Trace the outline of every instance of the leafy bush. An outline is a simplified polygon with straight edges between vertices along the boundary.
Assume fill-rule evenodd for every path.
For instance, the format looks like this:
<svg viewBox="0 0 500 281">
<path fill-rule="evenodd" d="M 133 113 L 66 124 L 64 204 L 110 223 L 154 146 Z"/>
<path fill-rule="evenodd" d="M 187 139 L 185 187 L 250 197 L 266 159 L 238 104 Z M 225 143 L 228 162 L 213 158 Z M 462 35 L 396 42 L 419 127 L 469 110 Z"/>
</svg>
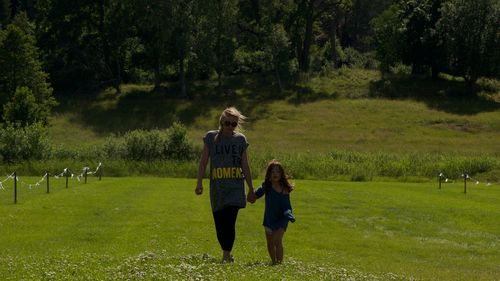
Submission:
<svg viewBox="0 0 500 281">
<path fill-rule="evenodd" d="M 411 75 L 412 71 L 412 67 L 411 66 L 400 63 L 398 63 L 394 66 L 389 67 L 391 73 L 393 73 L 399 75 Z"/>
<path fill-rule="evenodd" d="M 366 64 L 367 66 L 368 59 L 362 54 L 355 49 L 350 47 L 344 49 L 344 53 L 343 64 L 345 64 L 351 67 L 361 68 L 365 68 Z"/>
<path fill-rule="evenodd" d="M 39 107 L 36 101 L 35 97 L 30 89 L 26 87 L 17 88 L 15 93 L 11 100 L 4 105 L 3 120 L 10 123 L 18 123 L 22 125 L 26 125 L 35 123 L 41 120 L 45 120 L 47 118 L 45 116 L 41 116 L 41 111 L 37 108 Z"/>
<path fill-rule="evenodd" d="M 187 136 L 187 130 L 181 123 L 174 123 L 168 130 L 136 130 L 128 132 L 122 137 L 112 136 L 108 138 L 103 146 L 104 155 L 112 159 L 123 159 L 137 161 L 147 161 L 149 162 L 157 160 L 189 160 L 193 159 L 195 150 L 193 146 L 190 142 Z"/>
<path fill-rule="evenodd" d="M 190 142 L 187 136 L 187 128 L 180 123 L 176 122 L 167 130 L 167 142 L 164 151 L 164 155 L 166 159 L 179 160 L 188 160 L 193 159 L 194 155 L 194 147 Z"/>
<path fill-rule="evenodd" d="M 242 48 L 238 48 L 235 52 L 235 58 L 236 72 L 241 73 L 250 73 L 259 72 L 266 69 L 265 59 L 266 55 L 263 51 L 249 51 Z"/>
<path fill-rule="evenodd" d="M 158 130 L 152 130 L 148 131 L 142 130 L 136 130 L 125 133 L 124 140 L 126 158 L 130 160 L 140 160 L 151 161 L 155 159 L 161 159 L 164 148 L 167 144 L 167 139 L 165 133 Z"/>
<path fill-rule="evenodd" d="M 47 131 L 39 122 L 25 127 L 21 127 L 18 125 L 8 125 L 7 127 L 0 129 L 0 157 L 3 162 L 13 163 L 25 160 L 38 160 L 46 158 L 50 155 L 51 147 L 47 137 Z"/>
</svg>

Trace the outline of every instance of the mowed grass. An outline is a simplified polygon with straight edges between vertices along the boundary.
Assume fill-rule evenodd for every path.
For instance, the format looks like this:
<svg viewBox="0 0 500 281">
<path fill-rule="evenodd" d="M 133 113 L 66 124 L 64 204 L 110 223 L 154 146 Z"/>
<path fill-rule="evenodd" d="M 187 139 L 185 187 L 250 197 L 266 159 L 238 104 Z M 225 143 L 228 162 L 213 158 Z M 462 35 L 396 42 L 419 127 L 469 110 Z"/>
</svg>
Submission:
<svg viewBox="0 0 500 281">
<path fill-rule="evenodd" d="M 207 181 L 205 193 L 201 196 L 194 196 L 195 180 L 140 177 L 130 178 L 89 178 L 87 185 L 72 179 L 68 190 L 64 186 L 64 180 L 51 178 L 51 194 L 45 194 L 45 184 L 30 189 L 24 184 L 20 185 L 18 204 L 13 204 L 12 180 L 5 182 L 0 194 L 0 273 L 2 280 L 203 280 L 469 280 L 497 280 L 500 275 L 500 223 L 500 185 L 469 184 L 467 194 L 463 194 L 463 183 L 446 183 L 440 190 L 436 183 L 410 183 L 307 181 L 295 181 L 296 189 L 291 195 L 297 222 L 290 225 L 285 237 L 285 264 L 278 266 L 269 265 L 262 226 L 263 200 L 240 211 L 237 226 L 237 238 L 234 249 L 235 264 L 219 264 L 220 252 L 216 238 L 209 203 Z M 24 183 L 34 183 L 40 178 L 22 178 Z"/>
</svg>

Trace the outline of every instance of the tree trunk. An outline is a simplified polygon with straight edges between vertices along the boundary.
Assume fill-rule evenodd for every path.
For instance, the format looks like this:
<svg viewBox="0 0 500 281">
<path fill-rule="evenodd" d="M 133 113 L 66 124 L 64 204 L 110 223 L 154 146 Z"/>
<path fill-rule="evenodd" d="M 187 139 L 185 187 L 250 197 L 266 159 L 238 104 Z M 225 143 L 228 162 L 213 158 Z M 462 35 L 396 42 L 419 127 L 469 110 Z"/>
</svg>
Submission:
<svg viewBox="0 0 500 281">
<path fill-rule="evenodd" d="M 222 73 L 221 71 L 217 71 L 218 81 L 218 92 L 220 96 L 222 93 Z"/>
<path fill-rule="evenodd" d="M 154 91 L 159 91 L 161 86 L 160 67 L 160 60 L 157 56 L 154 69 Z"/>
<path fill-rule="evenodd" d="M 252 8 L 254 12 L 256 22 L 259 27 L 260 27 L 261 20 L 260 7 L 260 1 L 258 0 L 251 0 Z"/>
<path fill-rule="evenodd" d="M 312 34 L 313 36 L 312 30 L 314 19 L 314 0 L 310 0 L 308 4 L 309 4 L 306 11 L 306 28 L 304 36 L 303 45 L 299 61 L 299 69 L 303 72 L 309 72 L 310 52 L 310 47 L 312 43 Z"/>
<path fill-rule="evenodd" d="M 104 0 L 100 0 L 99 5 L 99 36 L 101 41 L 101 45 L 106 71 L 108 72 L 112 79 L 117 79 L 116 75 L 113 72 L 111 65 L 111 53 L 110 49 L 105 32 L 104 28 L 105 14 L 105 2 Z"/>
<path fill-rule="evenodd" d="M 433 79 L 437 79 L 439 74 L 440 73 L 439 68 L 436 64 L 433 64 L 431 67 L 431 74 Z"/>
<path fill-rule="evenodd" d="M 184 52 L 183 48 L 180 48 L 179 53 L 179 74 L 181 89 L 181 96 L 184 98 L 188 98 L 186 87 L 185 71 L 184 62 Z"/>
<path fill-rule="evenodd" d="M 470 95 L 475 95 L 476 91 L 476 83 L 478 79 L 476 76 L 472 75 L 464 75 L 464 79 L 466 83 L 467 94 Z"/>
<path fill-rule="evenodd" d="M 17 15 L 19 8 L 20 2 L 17 0 L 11 0 L 10 9 L 11 9 L 10 14 L 10 18 L 12 19 Z"/>
<path fill-rule="evenodd" d="M 278 84 L 279 90 L 280 93 L 284 92 L 283 91 L 282 83 L 280 78 L 279 69 L 276 63 L 275 62 L 275 67 L 274 65 L 275 71 L 275 76 Z"/>
<path fill-rule="evenodd" d="M 116 73 L 117 73 L 115 81 L 115 89 L 117 94 L 121 94 L 121 87 L 120 89 L 121 81 L 121 68 L 120 63 L 117 59 L 116 64 Z"/>
<path fill-rule="evenodd" d="M 331 55 L 331 61 L 336 68 L 338 65 L 338 60 L 339 60 L 336 48 L 337 34 L 336 33 L 337 28 L 337 24 L 336 15 L 334 15 L 334 19 L 332 19 L 330 28 L 329 29 L 329 34 L 331 49 L 330 53 L 331 51 L 330 57 Z"/>
</svg>

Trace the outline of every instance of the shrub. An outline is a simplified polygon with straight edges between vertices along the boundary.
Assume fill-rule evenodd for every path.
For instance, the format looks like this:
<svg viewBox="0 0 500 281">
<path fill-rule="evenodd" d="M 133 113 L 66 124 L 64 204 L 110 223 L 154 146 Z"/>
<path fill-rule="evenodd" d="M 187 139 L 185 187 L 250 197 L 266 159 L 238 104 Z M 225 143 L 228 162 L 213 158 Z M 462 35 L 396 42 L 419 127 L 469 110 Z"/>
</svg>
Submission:
<svg viewBox="0 0 500 281">
<path fill-rule="evenodd" d="M 167 138 L 165 133 L 158 130 L 152 130 L 148 131 L 142 130 L 134 130 L 126 133 L 124 137 L 125 153 L 126 158 L 130 160 L 140 160 L 151 161 L 157 159 L 161 159 L 164 149 L 167 145 Z"/>
<path fill-rule="evenodd" d="M 41 113 L 35 97 L 30 89 L 26 87 L 21 87 L 16 89 L 15 93 L 11 100 L 6 103 L 3 108 L 3 120 L 10 123 L 18 123 L 24 126 L 26 125 L 35 123 L 41 120 L 47 119 L 39 113 Z"/>
<path fill-rule="evenodd" d="M 368 62 L 368 59 L 362 54 L 355 49 L 350 47 L 344 49 L 344 55 L 343 64 L 347 65 L 351 67 L 360 68 L 365 68 Z"/>
<path fill-rule="evenodd" d="M 190 142 L 187 136 L 187 130 L 185 126 L 178 122 L 174 122 L 172 126 L 167 130 L 167 145 L 165 146 L 164 155 L 166 159 L 179 160 L 189 160 L 193 159 L 194 155 L 194 147 Z"/>
<path fill-rule="evenodd" d="M 13 163 L 25 160 L 38 160 L 46 158 L 50 155 L 51 147 L 47 137 L 47 131 L 39 122 L 25 127 L 21 127 L 18 125 L 8 125 L 7 127 L 0 129 L 0 157 L 3 162 Z"/>
<path fill-rule="evenodd" d="M 107 139 L 102 148 L 103 152 L 102 154 L 111 159 L 123 159 L 137 161 L 147 161 L 149 162 L 159 160 L 190 160 L 194 159 L 195 149 L 187 137 L 187 129 L 180 123 L 175 122 L 171 127 L 166 130 L 136 130 L 128 132 L 122 137 L 111 136 Z"/>
</svg>

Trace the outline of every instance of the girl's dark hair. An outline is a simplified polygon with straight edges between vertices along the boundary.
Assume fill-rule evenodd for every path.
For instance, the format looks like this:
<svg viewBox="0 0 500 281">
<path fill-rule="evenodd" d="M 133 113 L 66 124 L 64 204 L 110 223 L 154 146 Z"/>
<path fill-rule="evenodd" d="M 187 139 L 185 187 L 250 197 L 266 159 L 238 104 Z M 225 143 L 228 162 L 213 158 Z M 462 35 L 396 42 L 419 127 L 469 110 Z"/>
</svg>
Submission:
<svg viewBox="0 0 500 281">
<path fill-rule="evenodd" d="M 281 176 L 280 181 L 281 185 L 287 189 L 288 193 L 290 193 L 294 188 L 293 184 L 290 181 L 291 177 L 286 174 L 282 165 L 278 160 L 274 159 L 268 163 L 268 165 L 265 177 L 265 192 L 267 193 L 269 187 L 271 187 L 271 181 L 272 169 L 277 166 L 280 171 Z"/>
</svg>

